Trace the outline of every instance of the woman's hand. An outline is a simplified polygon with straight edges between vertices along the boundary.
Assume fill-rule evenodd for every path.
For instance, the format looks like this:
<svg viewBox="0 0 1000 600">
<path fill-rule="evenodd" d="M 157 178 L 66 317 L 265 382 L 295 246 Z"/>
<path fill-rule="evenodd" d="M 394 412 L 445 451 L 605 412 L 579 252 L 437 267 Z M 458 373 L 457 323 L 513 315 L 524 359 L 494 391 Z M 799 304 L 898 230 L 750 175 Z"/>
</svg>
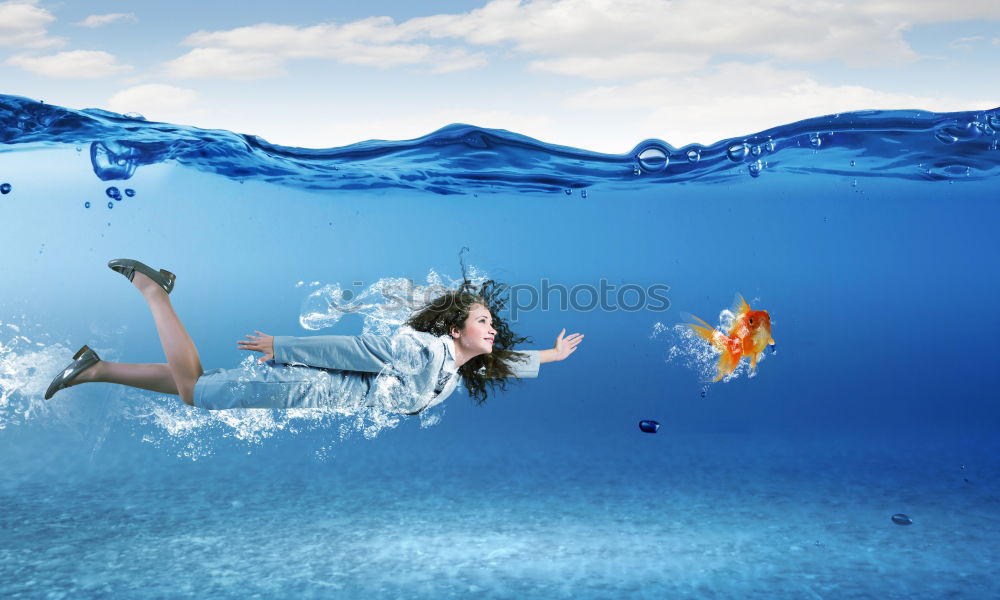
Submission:
<svg viewBox="0 0 1000 600">
<path fill-rule="evenodd" d="M 265 355 L 257 360 L 262 363 L 274 358 L 274 354 L 273 343 L 274 337 L 263 333 L 259 331 L 255 331 L 256 335 L 246 335 L 247 340 L 238 340 L 238 349 L 260 352 Z"/>
<path fill-rule="evenodd" d="M 540 363 L 543 363 L 563 360 L 575 351 L 577 346 L 582 342 L 584 335 L 580 333 L 575 333 L 564 337 L 566 330 L 562 329 L 561 333 L 556 337 L 554 348 L 541 351 L 539 355 Z"/>
</svg>

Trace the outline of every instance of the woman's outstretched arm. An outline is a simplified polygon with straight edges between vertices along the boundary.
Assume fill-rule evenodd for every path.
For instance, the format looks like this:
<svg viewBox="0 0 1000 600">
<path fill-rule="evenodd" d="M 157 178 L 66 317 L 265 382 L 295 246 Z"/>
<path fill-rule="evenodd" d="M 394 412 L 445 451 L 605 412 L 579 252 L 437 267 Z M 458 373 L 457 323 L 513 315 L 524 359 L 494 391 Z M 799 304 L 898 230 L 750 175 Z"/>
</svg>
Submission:
<svg viewBox="0 0 1000 600">
<path fill-rule="evenodd" d="M 564 360 L 575 351 L 578 345 L 582 342 L 584 335 L 580 333 L 575 333 L 564 337 L 566 331 L 564 327 L 557 337 L 553 348 L 545 350 L 539 351 L 539 363 L 546 363 Z"/>
</svg>

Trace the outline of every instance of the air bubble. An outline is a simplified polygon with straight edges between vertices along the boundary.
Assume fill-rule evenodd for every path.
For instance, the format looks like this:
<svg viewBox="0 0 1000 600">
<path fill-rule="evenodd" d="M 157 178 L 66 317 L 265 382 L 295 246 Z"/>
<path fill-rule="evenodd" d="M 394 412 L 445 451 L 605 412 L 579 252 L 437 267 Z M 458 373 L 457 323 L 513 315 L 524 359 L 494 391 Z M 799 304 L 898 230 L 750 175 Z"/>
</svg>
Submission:
<svg viewBox="0 0 1000 600">
<path fill-rule="evenodd" d="M 850 162 L 850 166 L 852 167 L 856 166 L 856 162 L 855 160 L 851 160 Z"/>
<path fill-rule="evenodd" d="M 957 141 L 958 139 L 957 137 L 948 133 L 943 132 L 939 132 L 935 134 L 936 139 L 942 143 L 947 144 L 951 144 Z"/>
<path fill-rule="evenodd" d="M 769 152 L 774 152 L 776 147 L 775 143 L 773 139 L 769 138 L 765 145 L 765 149 Z"/>
<path fill-rule="evenodd" d="M 810 145 L 814 148 L 820 148 L 822 144 L 821 136 L 817 133 L 813 133 L 809 135 L 809 139 Z"/>
<path fill-rule="evenodd" d="M 727 151 L 727 155 L 730 160 L 734 162 L 742 162 L 745 157 L 746 157 L 748 149 L 745 143 L 735 144 L 730 146 Z"/>
<path fill-rule="evenodd" d="M 638 165 L 633 165 L 633 176 L 638 176 L 642 174 L 641 170 Z"/>
<path fill-rule="evenodd" d="M 134 197 L 136 193 L 134 189 L 128 188 L 127 187 L 124 191 L 125 195 L 129 197 Z"/>
<path fill-rule="evenodd" d="M 109 201 L 107 204 L 108 209 L 113 209 L 114 203 Z"/>
<path fill-rule="evenodd" d="M 858 185 L 858 181 L 857 179 L 853 179 L 851 182 L 851 187 L 857 187 Z"/>
<path fill-rule="evenodd" d="M 84 204 L 84 206 L 87 210 L 88 209 L 91 207 L 91 203 L 90 201 L 86 201 Z"/>
<path fill-rule="evenodd" d="M 692 163 L 697 163 L 700 159 L 700 150 L 696 149 L 689 149 L 686 154 L 688 161 Z"/>
<path fill-rule="evenodd" d="M 117 200 L 121 200 L 121 192 L 117 187 L 111 186 L 106 189 L 106 195 L 110 198 Z"/>
<path fill-rule="evenodd" d="M 581 198 L 587 198 L 587 191 L 586 189 L 582 189 L 580 194 L 581 196 Z"/>
<path fill-rule="evenodd" d="M 5 195 L 11 192 L 13 186 L 9 183 L 2 183 L 4 184 L 0 184 L 0 194 L 4 194 Z"/>
<path fill-rule="evenodd" d="M 762 151 L 761 146 L 755 144 L 750 148 L 750 152 L 754 157 L 758 157 L 761 155 Z"/>
<path fill-rule="evenodd" d="M 656 433 L 661 425 L 657 421 L 651 420 L 641 420 L 639 423 L 640 430 L 646 433 Z"/>
<path fill-rule="evenodd" d="M 891 516 L 892 522 L 898 525 L 911 525 L 913 522 L 911 518 L 907 515 L 902 513 L 898 513 Z"/>
<path fill-rule="evenodd" d="M 758 160 L 753 162 L 748 165 L 748 171 L 751 176 L 755 178 L 759 176 L 764 167 L 762 161 Z"/>
<path fill-rule="evenodd" d="M 656 172 L 664 170 L 669 163 L 669 155 L 663 148 L 652 146 L 644 149 L 637 154 L 637 159 L 641 167 L 648 172 Z"/>
<path fill-rule="evenodd" d="M 567 196 L 572 195 L 572 189 L 566 188 L 564 191 Z"/>
</svg>

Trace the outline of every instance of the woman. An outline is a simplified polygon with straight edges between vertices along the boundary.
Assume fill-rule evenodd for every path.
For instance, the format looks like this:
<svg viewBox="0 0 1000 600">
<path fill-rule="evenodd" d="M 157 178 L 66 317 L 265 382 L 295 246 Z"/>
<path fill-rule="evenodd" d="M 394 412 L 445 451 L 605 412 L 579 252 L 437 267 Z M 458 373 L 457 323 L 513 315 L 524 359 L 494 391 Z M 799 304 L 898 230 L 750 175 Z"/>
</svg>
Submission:
<svg viewBox="0 0 1000 600">
<path fill-rule="evenodd" d="M 567 359 L 583 339 L 583 334 L 559 335 L 551 350 L 514 352 L 511 347 L 527 340 L 516 336 L 497 314 L 506 303 L 499 297 L 504 287 L 489 280 L 475 293 L 467 280 L 459 290 L 442 295 L 417 313 L 394 336 L 345 336 L 275 337 L 259 332 L 238 342 L 238 348 L 263 353 L 257 364 L 241 369 L 203 371 L 197 350 L 168 300 L 176 276 L 130 259 L 110 260 L 108 266 L 128 278 L 149 304 L 167 360 L 167 364 L 133 364 L 102 361 L 87 345 L 78 350 L 71 364 L 53 379 L 45 395 L 46 400 L 61 389 L 88 382 L 108 382 L 179 396 L 187 404 L 208 409 L 329 407 L 351 409 L 369 405 L 404 414 L 415 414 L 446 399 L 463 379 L 470 395 L 482 404 L 494 389 L 504 390 L 509 378 L 537 377 L 539 364 Z"/>
</svg>

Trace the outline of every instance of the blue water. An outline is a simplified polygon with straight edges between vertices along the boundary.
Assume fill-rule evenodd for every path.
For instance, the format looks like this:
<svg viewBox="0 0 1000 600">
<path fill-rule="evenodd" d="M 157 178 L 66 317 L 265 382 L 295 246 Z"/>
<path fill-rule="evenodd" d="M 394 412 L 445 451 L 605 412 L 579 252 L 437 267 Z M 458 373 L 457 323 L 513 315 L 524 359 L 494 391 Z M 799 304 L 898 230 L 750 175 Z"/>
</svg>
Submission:
<svg viewBox="0 0 1000 600">
<path fill-rule="evenodd" d="M 0 182 L 11 186 L 0 198 L 0 465 L 0 596 L 15 598 L 148 597 L 633 598 L 981 598 L 998 597 L 1000 516 L 1000 419 L 993 379 L 1000 259 L 995 243 L 1000 214 L 1000 110 L 942 114 L 917 111 L 874 111 L 825 116 L 702 147 L 647 140 L 619 156 L 556 146 L 504 131 L 454 124 L 419 139 L 316 150 L 282 147 L 249 135 L 152 122 L 97 110 L 78 111 L 0 95 Z M 461 391 L 421 417 L 269 411 L 205 413 L 165 396 L 102 384 L 79 386 L 42 401 L 49 380 L 85 342 L 110 361 L 159 362 L 164 358 L 142 297 L 104 265 L 109 258 L 131 255 L 179 274 L 172 301 L 199 348 L 205 368 L 238 366 L 245 357 L 234 341 L 256 329 L 274 334 L 357 333 L 393 327 L 386 291 L 450 284 L 461 277 L 459 252 L 480 273 L 516 286 L 514 329 L 545 349 L 562 328 L 587 334 L 577 353 L 477 408 Z M 778 352 L 726 382 L 705 382 L 713 360 L 675 328 L 685 311 L 715 322 L 737 293 L 771 314 Z M 661 423 L 655 435 L 638 429 L 643 418 Z M 307 318 L 317 306 L 330 308 L 325 321 Z M 892 523 L 897 512 L 913 518 L 912 526 Z M 643 296 L 658 285 L 669 301 Z"/>
</svg>

